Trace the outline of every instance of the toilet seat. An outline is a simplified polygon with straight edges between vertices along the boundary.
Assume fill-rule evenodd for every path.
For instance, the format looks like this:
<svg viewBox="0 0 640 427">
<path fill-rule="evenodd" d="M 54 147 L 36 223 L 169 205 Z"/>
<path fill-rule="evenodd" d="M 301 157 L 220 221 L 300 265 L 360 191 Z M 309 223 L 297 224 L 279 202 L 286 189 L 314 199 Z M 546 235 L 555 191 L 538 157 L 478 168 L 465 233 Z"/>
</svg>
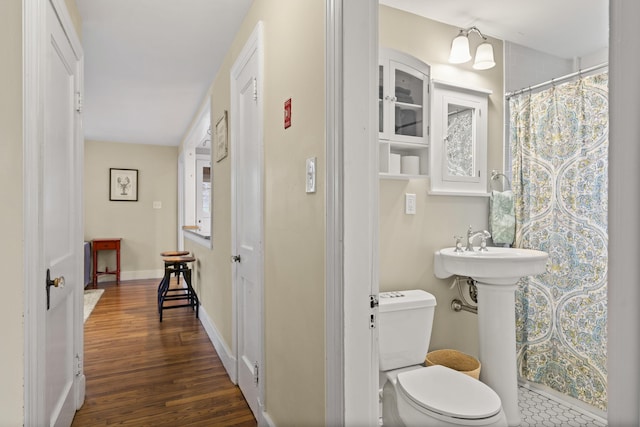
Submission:
<svg viewBox="0 0 640 427">
<path fill-rule="evenodd" d="M 398 388 L 403 396 L 424 410 L 452 418 L 473 420 L 487 418 L 499 413 L 501 409 L 501 402 L 499 396 L 489 387 L 483 383 L 457 371 L 438 365 L 399 373 L 397 377 Z"/>
</svg>

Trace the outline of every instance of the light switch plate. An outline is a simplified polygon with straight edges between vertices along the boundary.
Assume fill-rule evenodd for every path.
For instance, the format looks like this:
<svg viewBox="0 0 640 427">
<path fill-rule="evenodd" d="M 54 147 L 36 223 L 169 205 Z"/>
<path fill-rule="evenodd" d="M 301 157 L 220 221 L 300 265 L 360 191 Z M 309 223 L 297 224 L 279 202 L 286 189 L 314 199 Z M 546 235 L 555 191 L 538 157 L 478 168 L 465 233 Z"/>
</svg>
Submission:
<svg viewBox="0 0 640 427">
<path fill-rule="evenodd" d="M 162 208 L 162 204 L 161 201 L 153 201 L 153 209 L 160 209 Z"/>
<path fill-rule="evenodd" d="M 416 194 L 406 193 L 405 196 L 405 214 L 412 214 L 410 215 L 416 214 Z"/>
<path fill-rule="evenodd" d="M 306 193 L 316 193 L 316 157 L 312 157 L 307 159 L 306 160 Z"/>
</svg>

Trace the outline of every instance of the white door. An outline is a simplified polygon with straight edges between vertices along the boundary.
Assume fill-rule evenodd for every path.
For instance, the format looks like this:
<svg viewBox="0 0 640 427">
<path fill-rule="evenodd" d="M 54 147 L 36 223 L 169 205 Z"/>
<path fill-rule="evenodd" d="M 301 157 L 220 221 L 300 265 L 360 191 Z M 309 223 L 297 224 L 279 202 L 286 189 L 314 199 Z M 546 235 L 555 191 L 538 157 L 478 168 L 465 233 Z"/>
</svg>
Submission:
<svg viewBox="0 0 640 427">
<path fill-rule="evenodd" d="M 261 413 L 263 387 L 260 381 L 260 371 L 262 367 L 263 331 L 263 224 L 262 153 L 261 108 L 259 88 L 260 78 L 260 51 L 257 38 L 252 37 L 232 69 L 232 117 L 235 124 L 232 129 L 233 183 L 233 247 L 235 264 L 234 279 L 234 287 L 236 306 L 236 351 L 238 375 L 238 384 L 257 419 Z"/>
<path fill-rule="evenodd" d="M 76 95 L 79 91 L 78 74 L 78 60 L 52 5 L 48 1 L 47 10 L 46 72 L 44 94 L 44 141 L 42 163 L 42 212 L 44 264 L 57 285 L 45 287 L 45 271 L 42 272 L 42 297 L 48 299 L 44 321 L 44 351 L 40 354 L 44 359 L 45 423 L 51 426 L 70 426 L 78 404 L 84 399 L 84 384 L 77 369 L 82 357 L 81 337 L 82 333 L 82 297 L 84 285 L 81 276 L 82 223 L 81 192 L 82 170 L 79 166 L 81 148 L 77 132 Z"/>
</svg>

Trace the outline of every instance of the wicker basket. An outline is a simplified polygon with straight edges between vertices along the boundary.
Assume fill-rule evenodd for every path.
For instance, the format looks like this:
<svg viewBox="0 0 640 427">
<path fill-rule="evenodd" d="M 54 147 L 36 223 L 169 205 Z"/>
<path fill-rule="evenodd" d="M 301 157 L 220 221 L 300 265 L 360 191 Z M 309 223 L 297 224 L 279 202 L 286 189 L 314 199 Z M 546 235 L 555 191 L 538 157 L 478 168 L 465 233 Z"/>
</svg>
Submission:
<svg viewBox="0 0 640 427">
<path fill-rule="evenodd" d="M 456 350 L 448 349 L 441 350 L 437 350 L 427 353 L 425 361 L 426 366 L 441 365 L 459 371 L 476 379 L 479 379 L 481 367 L 480 361 L 471 356 Z"/>
</svg>

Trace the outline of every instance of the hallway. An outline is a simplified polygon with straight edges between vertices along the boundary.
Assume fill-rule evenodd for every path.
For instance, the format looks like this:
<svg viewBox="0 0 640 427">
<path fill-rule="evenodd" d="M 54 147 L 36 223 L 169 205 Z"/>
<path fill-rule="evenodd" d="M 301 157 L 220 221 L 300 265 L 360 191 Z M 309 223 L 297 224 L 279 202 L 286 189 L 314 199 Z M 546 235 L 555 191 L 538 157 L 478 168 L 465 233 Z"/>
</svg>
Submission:
<svg viewBox="0 0 640 427">
<path fill-rule="evenodd" d="M 120 287 L 112 283 L 99 285 L 105 292 L 85 324 L 85 373 L 87 380 L 85 404 L 76 414 L 72 427 L 119 425 L 143 426 L 255 426 L 256 422 L 238 387 L 232 384 L 204 329 L 192 311 L 187 308 L 164 311 L 163 322 L 159 322 L 156 307 L 157 280 L 138 280 L 121 283 Z"/>
</svg>

